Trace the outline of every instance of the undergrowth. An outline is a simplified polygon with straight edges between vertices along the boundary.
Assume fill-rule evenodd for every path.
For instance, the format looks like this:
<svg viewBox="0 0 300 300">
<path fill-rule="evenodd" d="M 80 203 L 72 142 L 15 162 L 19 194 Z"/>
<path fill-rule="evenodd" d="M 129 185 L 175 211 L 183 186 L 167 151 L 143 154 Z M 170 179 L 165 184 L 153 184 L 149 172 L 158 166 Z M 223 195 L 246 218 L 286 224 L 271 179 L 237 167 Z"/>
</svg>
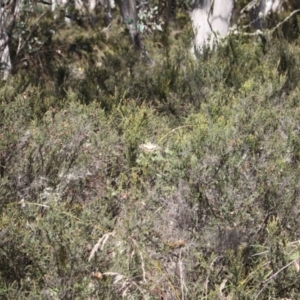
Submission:
<svg viewBox="0 0 300 300">
<path fill-rule="evenodd" d="M 53 61 L 47 61 L 41 53 L 38 59 L 51 67 L 43 69 L 40 64 L 30 74 L 25 69 L 0 86 L 0 196 L 0 299 L 193 299 L 298 299 L 300 294 L 299 273 L 299 217 L 300 139 L 299 106 L 300 52 L 297 44 L 275 36 L 263 42 L 254 38 L 232 36 L 214 52 L 206 51 L 196 59 L 189 54 L 187 43 L 190 27 L 186 26 L 179 35 L 170 35 L 167 43 L 160 34 L 144 40 L 156 65 L 149 69 L 130 46 L 123 28 L 117 22 L 109 29 L 88 32 L 79 28 L 75 33 L 68 35 L 68 28 L 64 28 L 67 39 L 54 38 Z M 33 65 L 37 56 L 29 58 Z"/>
</svg>

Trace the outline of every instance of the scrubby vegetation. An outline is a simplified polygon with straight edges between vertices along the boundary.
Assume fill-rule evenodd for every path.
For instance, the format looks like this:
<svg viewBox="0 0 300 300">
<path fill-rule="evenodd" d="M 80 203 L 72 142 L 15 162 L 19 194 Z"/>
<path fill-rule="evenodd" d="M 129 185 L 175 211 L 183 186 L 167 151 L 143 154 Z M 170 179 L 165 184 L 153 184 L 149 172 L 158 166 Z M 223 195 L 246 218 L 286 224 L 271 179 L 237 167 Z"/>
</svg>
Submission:
<svg viewBox="0 0 300 300">
<path fill-rule="evenodd" d="M 100 22 L 96 31 L 90 24 L 58 27 L 60 19 L 45 19 L 38 27 L 35 34 L 40 36 L 45 28 L 56 27 L 57 32 L 39 51 L 22 53 L 14 59 L 19 60 L 18 73 L 0 86 L 0 196 L 0 299 L 7 299 L 200 299 L 300 299 L 299 267 L 300 245 L 300 181 L 300 56 L 299 39 L 286 40 L 280 28 L 269 37 L 232 36 L 214 52 L 206 51 L 195 60 L 188 54 L 192 30 L 181 12 L 168 30 L 144 38 L 155 65 L 151 69 L 134 53 L 123 27 L 116 20 L 109 29 Z"/>
</svg>

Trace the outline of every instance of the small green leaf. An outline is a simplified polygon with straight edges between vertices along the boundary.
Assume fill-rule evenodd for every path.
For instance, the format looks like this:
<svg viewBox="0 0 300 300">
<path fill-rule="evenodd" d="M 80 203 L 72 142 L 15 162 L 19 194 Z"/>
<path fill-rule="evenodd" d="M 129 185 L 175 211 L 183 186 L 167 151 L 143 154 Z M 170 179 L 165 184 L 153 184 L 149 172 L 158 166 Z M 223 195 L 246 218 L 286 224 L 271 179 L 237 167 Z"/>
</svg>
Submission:
<svg viewBox="0 0 300 300">
<path fill-rule="evenodd" d="M 129 25 L 133 24 L 133 19 L 131 18 L 127 18 L 126 20 L 125 18 L 125 22 L 128 26 Z"/>
</svg>

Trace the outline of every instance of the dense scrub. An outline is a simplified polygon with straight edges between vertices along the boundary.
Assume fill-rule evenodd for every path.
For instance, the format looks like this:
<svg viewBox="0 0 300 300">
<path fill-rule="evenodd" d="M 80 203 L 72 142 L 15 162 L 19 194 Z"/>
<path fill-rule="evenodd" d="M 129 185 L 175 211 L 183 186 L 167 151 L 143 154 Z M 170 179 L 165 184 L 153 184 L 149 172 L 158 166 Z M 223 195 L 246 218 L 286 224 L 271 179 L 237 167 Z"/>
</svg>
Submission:
<svg viewBox="0 0 300 300">
<path fill-rule="evenodd" d="M 189 55 L 190 30 L 188 26 L 153 36 L 145 41 L 156 64 L 151 68 L 147 67 L 131 48 L 123 29 L 117 22 L 110 29 L 63 28 L 61 36 L 52 36 L 52 45 L 45 45 L 46 51 L 27 56 L 28 70 L 24 65 L 17 75 L 1 85 L 0 130 L 0 299 L 176 299 L 298 299 L 300 295 L 299 269 L 300 157 L 300 106 L 299 85 L 300 52 L 297 39 L 287 43 L 280 31 L 263 39 L 258 37 L 232 36 L 214 52 L 206 51 L 195 60 Z"/>
</svg>

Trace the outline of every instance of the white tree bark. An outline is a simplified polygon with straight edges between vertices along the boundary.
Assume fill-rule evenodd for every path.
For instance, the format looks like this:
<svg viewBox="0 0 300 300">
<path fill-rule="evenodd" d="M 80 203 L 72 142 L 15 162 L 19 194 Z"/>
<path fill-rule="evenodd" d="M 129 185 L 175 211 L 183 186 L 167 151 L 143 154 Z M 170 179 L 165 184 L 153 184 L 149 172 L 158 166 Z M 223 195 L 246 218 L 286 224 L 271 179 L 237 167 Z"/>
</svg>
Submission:
<svg viewBox="0 0 300 300">
<path fill-rule="evenodd" d="M 268 16 L 272 13 L 278 13 L 282 12 L 283 8 L 283 4 L 284 0 L 260 0 L 259 4 L 250 11 L 250 15 L 252 20 L 253 27 L 256 29 L 262 29 L 264 26 L 265 21 Z"/>
<path fill-rule="evenodd" d="M 190 14 L 191 19 L 195 35 L 194 45 L 193 50 L 201 51 L 202 47 L 209 46 L 211 49 L 216 41 L 220 38 L 224 38 L 227 34 L 229 30 L 231 17 L 234 4 L 233 0 L 198 0 L 194 5 L 194 7 Z"/>
<path fill-rule="evenodd" d="M 104 7 L 105 15 L 105 21 L 106 25 L 109 25 L 111 23 L 112 19 L 111 9 L 115 8 L 115 4 L 116 5 L 114 0 L 98 0 L 100 1 L 99 3 Z"/>
<path fill-rule="evenodd" d="M 1 36 L 0 37 L 0 53 L 1 57 L 0 62 L 0 69 L 2 72 L 2 78 L 3 80 L 7 80 L 12 68 L 10 55 L 9 50 L 8 41 L 8 37 L 6 32 L 2 32 Z"/>
<path fill-rule="evenodd" d="M 194 47 L 192 48 L 196 48 L 198 50 L 199 50 L 206 45 L 207 45 L 209 38 L 212 38 L 212 33 L 210 25 L 210 4 L 208 3 L 209 4 L 204 3 L 202 7 L 196 7 L 191 11 L 190 16 L 192 23 L 193 28 L 195 37 L 194 43 Z"/>
<path fill-rule="evenodd" d="M 10 53 L 9 48 L 9 41 L 8 32 L 12 27 L 19 11 L 19 0 L 13 0 L 7 4 L 2 0 L 0 0 L 0 70 L 1 76 L 3 80 L 7 80 L 12 68 Z"/>
<path fill-rule="evenodd" d="M 271 13 L 279 13 L 283 10 L 282 9 L 283 0 L 261 0 L 260 3 L 259 7 L 259 11 L 263 14 L 264 17 L 266 17 Z"/>
</svg>

